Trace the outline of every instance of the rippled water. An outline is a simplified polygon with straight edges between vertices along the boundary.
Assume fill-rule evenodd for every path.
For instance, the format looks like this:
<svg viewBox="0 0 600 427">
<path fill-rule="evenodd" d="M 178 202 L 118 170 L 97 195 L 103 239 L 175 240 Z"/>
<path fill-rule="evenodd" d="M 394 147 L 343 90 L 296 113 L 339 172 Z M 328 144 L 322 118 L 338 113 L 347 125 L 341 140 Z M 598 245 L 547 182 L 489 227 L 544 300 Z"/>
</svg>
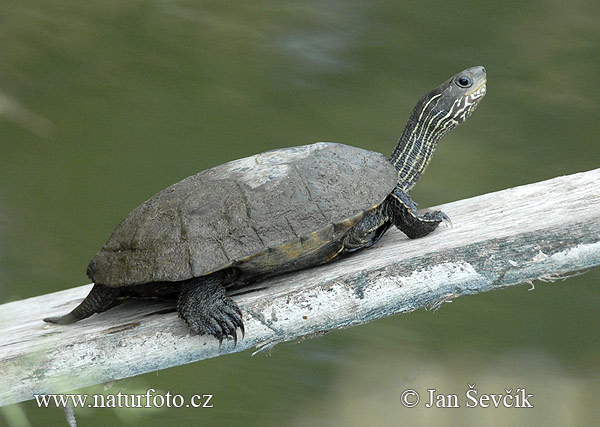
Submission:
<svg viewBox="0 0 600 427">
<path fill-rule="evenodd" d="M 600 166 L 600 84 L 600 5 L 594 1 L 470 2 L 417 3 L 320 1 L 237 4 L 180 1 L 26 2 L 7 0 L 0 8 L 0 134 L 2 185 L 0 189 L 0 303 L 88 283 L 85 266 L 116 225 L 134 207 L 164 187 L 204 168 L 269 149 L 323 141 L 338 141 L 390 154 L 417 98 L 458 71 L 479 63 L 488 69 L 488 94 L 470 120 L 445 138 L 413 196 L 423 207 Z M 405 421 L 413 425 L 479 425 L 486 419 L 499 424 L 591 425 L 600 413 L 593 397 L 600 391 L 598 271 L 562 282 L 539 285 L 530 293 L 527 286 L 460 299 L 434 313 L 424 311 L 382 320 L 301 343 L 279 345 L 271 357 L 236 354 L 121 381 L 110 389 L 133 393 L 153 388 L 189 396 L 198 393 L 214 393 L 214 408 L 207 410 L 87 410 L 76 412 L 81 425 L 104 425 L 108 422 L 190 425 L 195 423 L 262 425 L 393 425 Z M 399 395 L 408 387 L 462 394 L 473 381 L 484 391 L 501 392 L 506 388 L 525 387 L 535 395 L 533 410 L 402 408 Z M 38 409 L 30 402 L 5 409 L 6 420 L 28 419 L 33 425 L 64 422 L 63 411 Z"/>
</svg>

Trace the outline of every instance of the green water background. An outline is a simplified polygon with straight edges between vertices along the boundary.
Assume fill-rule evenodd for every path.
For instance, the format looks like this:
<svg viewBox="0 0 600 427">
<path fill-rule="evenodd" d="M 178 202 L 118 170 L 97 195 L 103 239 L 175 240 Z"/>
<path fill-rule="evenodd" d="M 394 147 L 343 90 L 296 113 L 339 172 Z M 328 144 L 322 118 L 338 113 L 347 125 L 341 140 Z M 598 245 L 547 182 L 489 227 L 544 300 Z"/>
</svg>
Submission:
<svg viewBox="0 0 600 427">
<path fill-rule="evenodd" d="M 419 96 L 466 67 L 483 64 L 488 69 L 488 94 L 471 119 L 444 139 L 425 175 L 411 194 L 424 207 L 600 167 L 600 5 L 597 1 L 415 2 L 369 1 L 257 1 L 253 2 L 121 1 L 86 2 L 4 0 L 0 10 L 0 304 L 88 283 L 84 268 L 127 212 L 161 189 L 189 175 L 212 166 L 269 149 L 333 140 L 389 154 Z M 214 394 L 213 409 L 86 409 L 76 411 L 80 425 L 101 426 L 111 423 L 155 425 L 480 425 L 593 425 L 600 415 L 597 396 L 600 392 L 600 272 L 593 272 L 553 284 L 537 283 L 534 292 L 527 286 L 458 299 L 435 312 L 419 311 L 328 334 L 315 340 L 278 345 L 270 357 L 244 352 L 119 381 L 104 393 L 145 393 L 148 388 L 180 395 Z M 449 409 L 403 408 L 399 397 L 406 388 L 464 395 L 468 384 L 476 383 L 481 393 L 497 393 L 521 387 L 534 394 L 535 409 L 466 409 Z M 38 409 L 32 401 L 6 407 L 0 420 L 15 425 L 62 425 L 65 421 L 61 409 Z M 87 393 L 103 392 L 102 387 L 86 388 Z"/>
</svg>

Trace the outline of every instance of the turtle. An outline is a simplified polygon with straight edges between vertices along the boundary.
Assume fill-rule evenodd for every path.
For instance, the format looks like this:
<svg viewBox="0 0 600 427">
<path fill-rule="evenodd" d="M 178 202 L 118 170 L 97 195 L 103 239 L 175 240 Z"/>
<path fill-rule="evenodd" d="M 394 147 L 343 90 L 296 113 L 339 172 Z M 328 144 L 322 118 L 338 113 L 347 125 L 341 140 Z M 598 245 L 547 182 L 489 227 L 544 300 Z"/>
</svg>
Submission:
<svg viewBox="0 0 600 427">
<path fill-rule="evenodd" d="M 87 275 L 95 283 L 86 298 L 67 315 L 44 318 L 45 323 L 69 324 L 107 310 L 129 297 L 177 298 L 177 311 L 194 334 L 213 336 L 221 342 L 225 337 L 237 343 L 237 332 L 245 333 L 242 311 L 226 292 L 270 277 L 326 263 L 376 243 L 392 225 L 412 239 L 426 236 L 450 218 L 441 211 L 420 212 L 408 193 L 421 177 L 440 139 L 470 116 L 486 93 L 486 69 L 480 65 L 460 72 L 423 96 L 415 106 L 391 156 L 339 143 L 321 142 L 302 146 L 277 149 L 227 163 L 197 173 L 161 191 L 132 211 L 116 228 L 107 242 L 88 264 Z"/>
</svg>

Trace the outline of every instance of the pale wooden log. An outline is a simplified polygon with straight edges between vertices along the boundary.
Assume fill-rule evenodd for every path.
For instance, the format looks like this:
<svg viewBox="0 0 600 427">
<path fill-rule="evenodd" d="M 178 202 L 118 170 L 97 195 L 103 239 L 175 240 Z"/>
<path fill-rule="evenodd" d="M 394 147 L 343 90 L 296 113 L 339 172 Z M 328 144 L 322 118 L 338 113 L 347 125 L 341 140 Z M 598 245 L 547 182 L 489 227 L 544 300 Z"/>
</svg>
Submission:
<svg viewBox="0 0 600 427">
<path fill-rule="evenodd" d="M 224 341 L 220 349 L 215 338 L 192 336 L 169 303 L 154 301 L 133 301 L 69 326 L 46 325 L 41 318 L 67 313 L 86 296 L 91 284 L 0 306 L 0 405 L 31 399 L 34 393 L 56 393 L 127 377 L 254 347 L 267 348 L 277 343 L 338 328 L 347 327 L 390 315 L 438 305 L 457 296 L 482 292 L 537 280 L 551 280 L 600 265 L 600 169 L 553 179 L 451 203 L 440 207 L 452 218 L 453 228 L 441 228 L 423 239 L 409 240 L 395 230 L 390 230 L 377 245 L 331 264 L 283 276 L 256 284 L 252 291 L 234 297 L 244 313 L 246 335 L 234 349 L 232 340 Z"/>
</svg>

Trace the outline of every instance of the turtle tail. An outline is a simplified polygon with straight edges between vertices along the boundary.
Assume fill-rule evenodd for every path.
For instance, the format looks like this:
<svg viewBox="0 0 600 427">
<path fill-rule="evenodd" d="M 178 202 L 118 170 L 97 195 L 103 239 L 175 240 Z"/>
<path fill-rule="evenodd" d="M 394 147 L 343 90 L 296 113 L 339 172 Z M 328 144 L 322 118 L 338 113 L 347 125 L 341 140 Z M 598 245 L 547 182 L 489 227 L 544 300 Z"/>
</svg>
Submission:
<svg viewBox="0 0 600 427">
<path fill-rule="evenodd" d="M 66 315 L 53 317 L 44 318 L 43 321 L 49 323 L 64 325 L 73 323 L 86 318 L 93 314 L 105 311 L 117 304 L 118 300 L 117 298 L 121 293 L 120 289 L 107 286 L 100 284 L 94 284 L 93 288 L 85 299 L 74 309 Z"/>
</svg>

